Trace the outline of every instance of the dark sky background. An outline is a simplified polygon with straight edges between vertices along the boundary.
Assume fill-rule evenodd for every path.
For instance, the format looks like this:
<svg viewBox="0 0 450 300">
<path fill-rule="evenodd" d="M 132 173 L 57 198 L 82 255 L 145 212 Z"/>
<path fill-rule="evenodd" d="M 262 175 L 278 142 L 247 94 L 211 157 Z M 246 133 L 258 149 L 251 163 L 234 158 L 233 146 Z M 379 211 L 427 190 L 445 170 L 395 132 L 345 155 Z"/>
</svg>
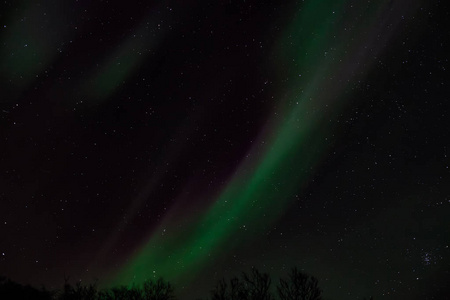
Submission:
<svg viewBox="0 0 450 300">
<path fill-rule="evenodd" d="M 359 299 L 372 295 L 377 299 L 446 299 L 450 294 L 450 193 L 449 60 L 448 10 L 444 1 L 254 1 L 250 0 L 224 1 L 24 1 L 1 1 L 0 14 L 0 273 L 22 283 L 60 287 L 66 275 L 75 280 L 123 283 L 161 275 L 175 283 L 178 295 L 187 299 L 206 295 L 217 279 L 256 267 L 276 278 L 295 266 L 319 278 L 326 299 Z"/>
</svg>

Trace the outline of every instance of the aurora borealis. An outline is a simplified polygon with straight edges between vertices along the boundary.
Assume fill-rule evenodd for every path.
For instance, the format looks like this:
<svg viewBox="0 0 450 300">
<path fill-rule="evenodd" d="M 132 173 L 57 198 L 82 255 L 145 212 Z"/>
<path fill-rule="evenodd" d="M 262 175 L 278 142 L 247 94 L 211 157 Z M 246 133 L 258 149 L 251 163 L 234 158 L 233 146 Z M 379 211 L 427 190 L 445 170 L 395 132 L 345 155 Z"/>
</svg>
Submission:
<svg viewBox="0 0 450 300">
<path fill-rule="evenodd" d="M 161 276 L 175 284 L 179 298 L 192 299 L 205 295 L 216 280 L 255 266 L 276 276 L 295 265 L 319 278 L 326 299 L 401 298 L 422 299 L 446 295 L 445 283 L 449 278 L 449 190 L 447 104 L 447 36 L 442 32 L 446 13 L 439 1 L 303 1 L 276 2 L 240 1 L 150 1 L 143 3 L 68 1 L 2 3 L 0 75 L 2 82 L 0 209 L 1 235 L 5 237 L 0 245 L 0 273 L 29 284 L 59 285 L 67 274 L 83 282 L 99 278 L 100 285 L 129 284 Z"/>
</svg>

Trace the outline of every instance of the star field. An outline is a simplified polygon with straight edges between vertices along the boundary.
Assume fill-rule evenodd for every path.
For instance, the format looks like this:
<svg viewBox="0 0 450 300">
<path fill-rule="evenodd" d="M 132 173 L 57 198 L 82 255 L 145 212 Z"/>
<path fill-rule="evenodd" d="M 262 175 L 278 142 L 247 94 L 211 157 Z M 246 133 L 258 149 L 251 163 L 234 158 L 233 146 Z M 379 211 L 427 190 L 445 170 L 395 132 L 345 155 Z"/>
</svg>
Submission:
<svg viewBox="0 0 450 300">
<path fill-rule="evenodd" d="M 67 276 L 87 283 L 98 277 L 100 285 L 130 284 L 161 276 L 173 283 L 181 300 L 205 296 L 217 280 L 255 267 L 277 278 L 294 266 L 317 277 L 326 299 L 445 299 L 450 293 L 447 284 L 450 278 L 450 226 L 449 113 L 447 9 L 442 1 L 329 1 L 108 1 L 2 1 L 0 13 L 0 274 L 22 283 L 59 287 Z"/>
</svg>

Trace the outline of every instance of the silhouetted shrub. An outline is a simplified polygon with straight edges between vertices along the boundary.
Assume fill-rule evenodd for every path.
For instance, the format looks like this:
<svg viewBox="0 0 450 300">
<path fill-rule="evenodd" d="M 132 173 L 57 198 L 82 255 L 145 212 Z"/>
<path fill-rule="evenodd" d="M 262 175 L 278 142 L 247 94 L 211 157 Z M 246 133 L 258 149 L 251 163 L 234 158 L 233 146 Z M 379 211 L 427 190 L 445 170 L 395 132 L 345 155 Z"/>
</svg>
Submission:
<svg viewBox="0 0 450 300">
<path fill-rule="evenodd" d="M 37 289 L 28 285 L 25 286 L 17 283 L 10 280 L 5 277 L 0 277 L 0 299 L 5 300 L 9 299 L 26 300 L 48 300 L 52 299 L 52 293 L 44 288 L 40 290 Z"/>
<path fill-rule="evenodd" d="M 236 277 L 231 279 L 229 284 L 223 279 L 218 282 L 216 286 L 211 292 L 211 300 L 272 300 L 273 297 L 270 291 L 271 280 L 268 274 L 264 273 L 260 273 L 257 269 L 253 268 L 250 274 L 243 272 L 241 278 Z"/>
<path fill-rule="evenodd" d="M 150 281 L 152 280 L 144 282 L 143 287 L 143 292 L 144 298 L 142 299 L 149 300 L 170 300 L 175 298 L 174 293 L 174 289 L 170 283 L 168 281 L 167 283 L 161 278 L 159 278 L 156 282 Z"/>
<path fill-rule="evenodd" d="M 309 276 L 301 272 L 295 267 L 294 267 L 289 274 L 288 279 L 280 279 L 279 284 L 277 287 L 278 294 L 281 300 L 320 300 L 322 299 L 321 295 L 322 291 L 318 286 L 318 281 L 315 277 Z"/>
<path fill-rule="evenodd" d="M 146 299 L 143 297 L 143 293 L 142 289 L 136 286 L 129 287 L 123 286 L 119 286 L 121 287 L 117 287 L 107 290 L 100 291 L 98 294 L 98 300 L 139 300 Z"/>
</svg>

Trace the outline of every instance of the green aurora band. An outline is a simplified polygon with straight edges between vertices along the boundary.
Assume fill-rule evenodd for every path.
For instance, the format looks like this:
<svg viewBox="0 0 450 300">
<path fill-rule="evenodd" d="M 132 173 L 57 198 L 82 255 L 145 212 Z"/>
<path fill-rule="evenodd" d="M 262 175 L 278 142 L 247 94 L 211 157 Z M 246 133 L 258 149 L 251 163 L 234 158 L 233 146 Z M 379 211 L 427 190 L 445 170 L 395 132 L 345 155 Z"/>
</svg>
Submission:
<svg viewBox="0 0 450 300">
<path fill-rule="evenodd" d="M 283 78 L 291 78 L 279 92 L 280 109 L 272 120 L 268 121 L 265 131 L 228 183 L 210 206 L 197 216 L 190 216 L 186 226 L 178 226 L 168 217 L 162 221 L 159 227 L 151 233 L 148 240 L 106 284 L 128 284 L 137 283 L 154 276 L 161 276 L 173 282 L 186 284 L 215 258 L 252 238 L 260 236 L 289 208 L 296 193 L 307 184 L 314 168 L 321 160 L 331 142 L 325 138 L 333 129 L 328 119 L 345 105 L 343 98 L 349 97 L 346 87 L 354 77 L 363 75 L 394 33 L 393 26 L 397 25 L 394 20 L 399 19 L 396 10 L 403 2 L 375 1 L 371 4 L 336 0 L 311 0 L 305 2 L 281 37 L 274 53 Z M 242 230 L 244 225 L 249 230 Z"/>
<path fill-rule="evenodd" d="M 97 70 L 93 70 L 91 75 L 82 88 L 80 97 L 87 96 L 94 105 L 109 98 L 114 92 L 118 88 L 125 83 L 125 80 L 135 73 L 139 66 L 153 49 L 157 42 L 158 37 L 154 34 L 152 35 L 147 32 L 146 28 L 155 26 L 142 24 L 135 30 L 135 34 L 124 41 L 114 50 L 102 64 L 100 64 Z M 154 20 L 155 18 L 151 13 L 146 19 Z"/>
</svg>

